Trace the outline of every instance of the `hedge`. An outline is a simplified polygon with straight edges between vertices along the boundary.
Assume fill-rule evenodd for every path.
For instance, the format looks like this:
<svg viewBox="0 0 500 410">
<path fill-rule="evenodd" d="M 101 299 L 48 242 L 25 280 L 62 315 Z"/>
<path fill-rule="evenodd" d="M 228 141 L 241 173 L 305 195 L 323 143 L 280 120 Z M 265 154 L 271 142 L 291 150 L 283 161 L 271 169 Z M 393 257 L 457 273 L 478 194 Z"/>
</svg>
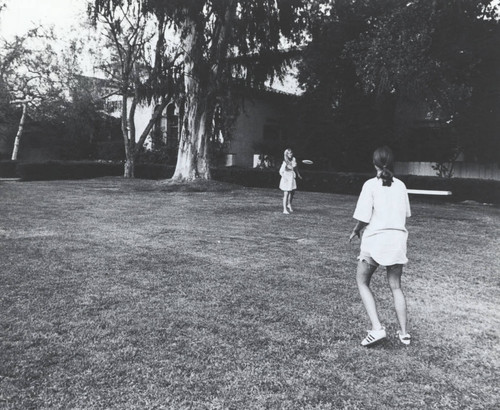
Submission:
<svg viewBox="0 0 500 410">
<path fill-rule="evenodd" d="M 19 163 L 17 167 L 17 173 L 22 181 L 47 180 L 76 179 L 83 179 L 107 176 L 119 176 L 123 175 L 123 164 L 114 162 L 77 161 L 49 161 L 41 163 Z"/>
<path fill-rule="evenodd" d="M 473 200 L 478 202 L 500 204 L 500 181 L 462 178 L 445 178 L 425 176 L 402 175 L 397 177 L 404 182 L 408 189 L 444 190 L 453 192 L 451 196 L 441 198 L 447 200 L 456 201 Z M 365 181 L 375 174 L 327 172 L 313 171 L 300 171 L 303 179 L 298 181 L 299 190 L 306 191 L 322 192 L 358 195 Z M 223 168 L 212 171 L 213 178 L 250 187 L 278 188 L 280 177 L 276 170 L 265 170 L 230 168 Z M 413 197 L 425 198 L 417 195 Z M 428 199 L 437 197 L 424 197 Z"/>
<path fill-rule="evenodd" d="M 42 163 L 26 163 L 11 161 L 0 161 L 0 177 L 13 177 L 18 176 L 23 180 L 85 179 L 107 176 L 123 176 L 124 163 L 114 162 L 74 161 L 50 161 Z M 484 203 L 491 203 L 500 204 L 500 181 L 490 180 L 452 178 L 448 179 L 444 178 L 423 176 L 402 175 L 398 177 L 411 189 L 445 190 L 452 191 L 452 196 L 444 199 L 455 201 L 473 200 Z M 364 182 L 374 174 L 348 173 L 313 171 L 301 171 L 304 180 L 299 180 L 299 190 L 321 192 L 358 195 Z M 245 186 L 278 189 L 280 177 L 277 170 L 265 170 L 230 167 L 212 169 L 212 175 L 213 179 Z M 174 166 L 169 166 L 157 164 L 136 164 L 135 174 L 137 178 L 150 179 L 168 179 L 174 174 Z"/>
<path fill-rule="evenodd" d="M 371 176 L 368 174 L 346 173 L 323 172 L 317 171 L 301 171 L 301 175 L 303 179 L 298 181 L 299 189 L 305 191 L 323 192 L 353 194 L 359 194 L 363 183 Z M 213 178 L 227 182 L 236 183 L 248 187 L 278 188 L 280 177 L 277 170 L 266 170 L 237 168 L 232 167 L 228 168 L 220 168 L 212 171 Z"/>
<path fill-rule="evenodd" d="M 17 166 L 17 174 L 23 181 L 44 180 L 77 179 L 81 179 L 94 178 L 108 176 L 122 176 L 124 172 L 124 165 L 120 162 L 73 161 L 48 161 L 41 163 L 19 163 Z M 135 174 L 137 178 L 148 179 L 166 179 L 172 176 L 175 168 L 172 166 L 166 166 L 155 164 L 137 164 L 135 168 Z"/>
<path fill-rule="evenodd" d="M 0 161 L 0 177 L 3 178 L 16 178 L 18 177 L 17 173 L 17 169 L 18 161 L 8 160 L 2 160 L 4 161 Z"/>
</svg>

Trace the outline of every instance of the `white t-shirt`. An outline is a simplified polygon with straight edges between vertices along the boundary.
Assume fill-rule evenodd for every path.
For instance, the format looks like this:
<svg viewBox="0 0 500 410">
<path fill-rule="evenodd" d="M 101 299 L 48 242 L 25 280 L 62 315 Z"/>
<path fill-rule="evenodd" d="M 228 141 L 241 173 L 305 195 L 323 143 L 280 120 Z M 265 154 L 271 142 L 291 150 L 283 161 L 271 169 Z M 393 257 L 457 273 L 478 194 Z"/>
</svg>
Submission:
<svg viewBox="0 0 500 410">
<path fill-rule="evenodd" d="M 383 186 L 383 180 L 376 177 L 365 182 L 361 191 L 353 217 L 358 220 L 368 224 L 363 234 L 361 242 L 361 254 L 368 254 L 378 263 L 383 266 L 390 266 L 396 264 L 405 264 L 408 260 L 406 256 L 406 246 L 408 234 L 405 225 L 407 217 L 411 216 L 411 212 L 407 190 L 405 184 L 397 178 L 393 178 L 394 180 L 390 187 Z"/>
</svg>

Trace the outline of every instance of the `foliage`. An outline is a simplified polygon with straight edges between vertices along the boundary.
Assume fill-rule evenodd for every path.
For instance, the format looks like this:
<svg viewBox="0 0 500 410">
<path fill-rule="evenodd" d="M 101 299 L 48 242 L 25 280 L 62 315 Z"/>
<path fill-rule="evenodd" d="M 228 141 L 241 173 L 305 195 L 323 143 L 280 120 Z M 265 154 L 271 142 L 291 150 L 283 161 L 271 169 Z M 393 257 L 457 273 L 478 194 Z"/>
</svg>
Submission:
<svg viewBox="0 0 500 410">
<path fill-rule="evenodd" d="M 35 118 L 51 118 L 58 110 L 64 99 L 61 81 L 61 72 L 57 54 L 53 47 L 55 37 L 53 33 L 39 28 L 30 30 L 22 36 L 16 36 L 12 41 L 2 40 L 3 44 L 0 50 L 0 81 L 12 100 L 27 100 L 30 107 L 30 117 Z"/>
<path fill-rule="evenodd" d="M 283 73 L 284 59 L 277 56 L 284 37 L 293 43 L 298 42 L 307 19 L 307 7 L 312 8 L 311 3 L 300 0 L 280 1 L 239 1 L 233 0 L 181 1 L 177 0 L 171 1 L 149 0 L 140 3 L 149 16 L 154 15 L 171 25 L 180 35 L 184 60 L 184 91 L 182 101 L 185 105 L 185 114 L 182 126 L 177 177 L 184 178 L 209 177 L 209 156 L 218 152 L 214 128 L 214 117 L 219 108 L 229 106 L 223 101 L 231 96 L 227 92 L 235 75 L 242 77 L 249 83 L 257 87 L 262 86 L 265 80 L 275 75 L 279 76 Z M 95 0 L 95 12 L 108 8 L 118 6 L 128 7 L 129 1 L 110 1 Z M 211 137 L 213 147 L 207 149 Z M 226 117 L 232 116 L 230 112 L 223 112 Z M 262 58 L 253 58 L 256 54 Z"/>
<path fill-rule="evenodd" d="M 55 45 L 59 42 L 52 32 L 36 28 L 10 41 L 3 40 L 3 47 L 0 53 L 1 74 L 0 79 L 0 92 L 3 96 L 0 105 L 0 119 L 10 124 L 19 123 L 20 114 L 16 104 L 10 104 L 16 101 L 27 101 L 28 106 L 26 124 L 27 139 L 31 138 L 29 130 L 37 134 L 36 139 L 45 138 L 41 143 L 45 145 L 45 150 L 51 150 L 53 154 L 62 159 L 88 159 L 92 154 L 92 144 L 94 139 L 98 139 L 103 132 L 107 132 L 105 124 L 109 121 L 102 115 L 102 102 L 92 94 L 89 82 L 81 74 L 79 59 L 84 43 L 84 39 L 72 40 L 63 50 L 58 50 Z M 3 135 L 5 140 L 3 145 L 11 147 L 10 134 L 15 135 L 15 130 L 10 130 Z M 23 148 L 21 143 L 21 153 Z"/>
<path fill-rule="evenodd" d="M 338 170 L 362 170 L 365 164 L 370 164 L 369 157 L 374 148 L 382 142 L 389 143 L 395 138 L 391 118 L 394 112 L 394 98 L 390 96 L 378 99 L 360 86 L 360 81 L 353 58 L 345 51 L 350 43 L 357 40 L 368 27 L 368 21 L 372 16 L 382 12 L 381 6 L 368 2 L 337 1 L 331 4 L 326 13 L 316 14 L 310 27 L 311 41 L 304 50 L 298 77 L 299 83 L 306 90 L 300 103 L 302 108 L 301 117 L 303 128 L 301 134 L 308 137 L 298 142 L 302 144 L 297 150 L 312 158 L 324 168 Z"/>
<path fill-rule="evenodd" d="M 450 178 L 453 176 L 454 167 L 457 160 L 461 153 L 461 148 L 455 145 L 450 156 L 444 160 L 439 161 L 432 165 L 432 170 L 433 168 L 436 172 L 437 177 Z"/>
<path fill-rule="evenodd" d="M 316 19 L 311 31 L 312 41 L 305 51 L 299 79 L 306 89 L 306 102 L 313 109 L 305 115 L 309 122 L 318 124 L 320 134 L 319 146 L 326 147 L 333 152 L 340 151 L 349 159 L 360 157 L 352 150 L 361 146 L 370 147 L 381 141 L 396 146 L 403 145 L 414 119 L 439 118 L 452 124 L 449 128 L 458 137 L 456 145 L 477 159 L 496 156 L 499 139 L 494 132 L 498 127 L 498 92 L 491 90 L 491 85 L 499 83 L 499 71 L 494 69 L 500 52 L 497 46 L 500 33 L 499 21 L 493 18 L 495 11 L 490 2 L 485 0 L 432 2 L 421 0 L 406 2 L 395 0 L 378 1 L 371 0 L 361 2 L 339 1 L 332 3 L 329 11 Z M 367 127 L 357 127 L 367 117 Z"/>
<path fill-rule="evenodd" d="M 495 111 L 498 104 L 484 84 L 484 79 L 489 85 L 498 83 L 499 74 L 491 69 L 500 56 L 497 45 L 500 34 L 500 26 L 497 20 L 492 19 L 494 10 L 487 7 L 491 2 L 483 0 L 465 2 L 456 0 L 441 2 L 413 1 L 406 4 L 393 4 L 390 11 L 372 22 L 369 29 L 346 51 L 354 57 L 358 73 L 366 90 L 381 95 L 396 94 L 399 100 L 407 99 L 425 102 L 428 116 L 451 121 L 460 138 L 457 146 L 453 147 L 449 155 L 453 155 L 457 147 L 470 151 L 471 144 L 477 146 L 477 132 L 471 132 L 471 124 L 475 124 L 483 133 L 481 150 L 487 153 L 495 140 L 494 146 L 498 146 L 498 139 L 495 135 L 493 124 L 499 122 Z M 478 110 L 483 112 L 482 118 L 475 117 L 470 113 Z"/>
<path fill-rule="evenodd" d="M 150 150 L 145 150 L 139 153 L 137 159 L 137 163 L 152 164 L 175 165 L 176 151 L 164 145 L 159 145 L 161 146 L 154 147 Z"/>
<path fill-rule="evenodd" d="M 180 78 L 181 69 L 176 62 L 178 53 L 168 47 L 167 32 L 167 22 L 163 15 L 153 13 L 145 14 L 145 2 L 119 1 L 95 1 L 93 5 L 89 5 L 89 13 L 95 26 L 103 33 L 107 47 L 112 52 L 109 61 L 102 63 L 101 67 L 115 83 L 122 98 L 122 130 L 125 152 L 125 176 L 134 177 L 134 165 L 146 139 L 150 134 L 167 104 L 175 97 L 179 95 L 178 88 L 181 83 Z M 154 103 L 155 107 L 149 122 L 144 130 L 139 130 L 139 136 L 136 144 L 135 109 L 140 102 Z M 154 39 L 155 44 L 151 52 L 150 45 Z M 127 104 L 131 97 L 130 108 Z"/>
</svg>

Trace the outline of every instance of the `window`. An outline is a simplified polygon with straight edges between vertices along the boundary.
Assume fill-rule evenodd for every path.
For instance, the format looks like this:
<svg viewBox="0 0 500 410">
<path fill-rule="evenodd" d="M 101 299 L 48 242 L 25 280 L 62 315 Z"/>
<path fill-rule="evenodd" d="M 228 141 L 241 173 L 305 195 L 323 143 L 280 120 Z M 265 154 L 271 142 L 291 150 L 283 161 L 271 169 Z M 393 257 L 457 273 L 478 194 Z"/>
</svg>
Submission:
<svg viewBox="0 0 500 410">
<path fill-rule="evenodd" d="M 176 107 L 174 103 L 172 103 L 167 106 L 162 115 L 160 125 L 162 136 L 164 142 L 168 148 L 178 148 L 179 132 L 179 117 L 176 113 Z"/>
</svg>

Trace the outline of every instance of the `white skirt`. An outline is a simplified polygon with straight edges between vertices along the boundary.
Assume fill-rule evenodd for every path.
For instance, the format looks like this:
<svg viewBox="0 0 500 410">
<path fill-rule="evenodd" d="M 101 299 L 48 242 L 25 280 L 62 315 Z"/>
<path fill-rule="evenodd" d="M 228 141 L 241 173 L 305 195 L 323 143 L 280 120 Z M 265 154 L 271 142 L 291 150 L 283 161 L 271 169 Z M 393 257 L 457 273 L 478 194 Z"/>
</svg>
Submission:
<svg viewBox="0 0 500 410">
<path fill-rule="evenodd" d="M 293 171 L 285 171 L 282 176 L 280 182 L 279 188 L 283 191 L 290 191 L 295 190 L 297 189 L 295 172 Z"/>
</svg>

